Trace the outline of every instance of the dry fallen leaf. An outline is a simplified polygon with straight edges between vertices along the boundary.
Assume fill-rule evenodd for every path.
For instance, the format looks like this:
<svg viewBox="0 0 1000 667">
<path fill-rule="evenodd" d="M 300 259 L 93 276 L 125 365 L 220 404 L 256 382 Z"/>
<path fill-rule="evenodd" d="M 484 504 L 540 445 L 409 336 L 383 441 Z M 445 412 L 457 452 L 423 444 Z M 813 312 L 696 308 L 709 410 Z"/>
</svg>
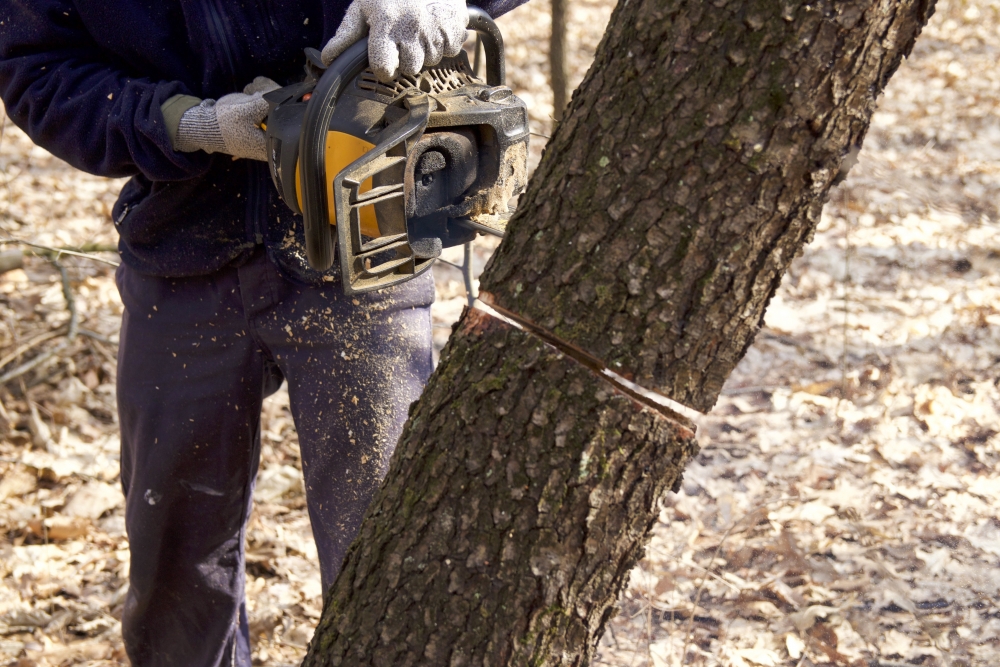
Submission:
<svg viewBox="0 0 1000 667">
<path fill-rule="evenodd" d="M 265 469 L 259 473 L 254 491 L 254 501 L 260 503 L 274 501 L 289 492 L 302 487 L 302 475 L 298 469 L 288 465 Z"/>
<path fill-rule="evenodd" d="M 36 488 L 37 480 L 36 475 L 23 468 L 17 467 L 7 472 L 0 481 L 0 501 L 4 500 L 12 496 L 20 496 L 31 492 Z"/>
<path fill-rule="evenodd" d="M 79 519 L 68 517 L 57 516 L 41 520 L 33 520 L 28 523 L 29 530 L 37 537 L 54 541 L 69 540 L 85 536 L 88 532 L 90 523 L 84 519 Z"/>
<path fill-rule="evenodd" d="M 95 521 L 106 512 L 124 503 L 124 498 L 120 488 L 102 482 L 94 481 L 86 484 L 77 491 L 68 501 L 62 510 L 62 514 L 71 517 L 76 517 Z"/>
<path fill-rule="evenodd" d="M 890 629 L 884 634 L 884 638 L 879 645 L 880 653 L 886 657 L 897 656 L 905 658 L 910 655 L 913 644 L 912 640 L 906 635 L 894 629 Z"/>
<path fill-rule="evenodd" d="M 788 633 L 785 637 L 786 646 L 789 656 L 794 660 L 798 660 L 802 655 L 805 648 L 805 643 L 796 633 Z"/>
<path fill-rule="evenodd" d="M 820 605 L 812 605 L 799 612 L 789 614 L 788 618 L 793 624 L 799 632 L 804 632 L 814 626 L 818 618 L 826 618 L 831 614 L 836 613 L 838 610 L 832 607 Z"/>
</svg>

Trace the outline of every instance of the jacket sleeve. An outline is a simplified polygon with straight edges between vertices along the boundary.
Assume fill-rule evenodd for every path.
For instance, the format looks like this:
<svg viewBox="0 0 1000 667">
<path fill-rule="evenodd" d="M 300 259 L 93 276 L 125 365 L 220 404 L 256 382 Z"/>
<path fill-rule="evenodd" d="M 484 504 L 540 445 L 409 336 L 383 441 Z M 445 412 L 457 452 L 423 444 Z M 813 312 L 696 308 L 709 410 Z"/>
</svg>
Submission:
<svg viewBox="0 0 1000 667">
<path fill-rule="evenodd" d="M 180 82 L 158 82 L 130 74 L 112 55 L 100 49 L 82 24 L 70 0 L 6 0 L 0 4 L 0 96 L 12 121 L 26 132 L 35 143 L 78 168 L 100 176 L 119 177 L 141 174 L 154 181 L 179 180 L 205 174 L 212 160 L 207 154 L 174 152 L 160 108 L 171 96 L 190 93 Z"/>
</svg>

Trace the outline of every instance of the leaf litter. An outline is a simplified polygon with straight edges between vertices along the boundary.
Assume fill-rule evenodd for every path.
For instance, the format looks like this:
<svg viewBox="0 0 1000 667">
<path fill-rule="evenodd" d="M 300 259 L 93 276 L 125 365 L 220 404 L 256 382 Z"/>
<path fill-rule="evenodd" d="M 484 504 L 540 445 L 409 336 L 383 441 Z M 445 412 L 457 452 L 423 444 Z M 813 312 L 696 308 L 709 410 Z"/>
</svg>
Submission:
<svg viewBox="0 0 1000 667">
<path fill-rule="evenodd" d="M 814 241 L 795 262 L 768 311 L 765 328 L 730 380 L 717 406 L 698 426 L 702 453 L 687 471 L 681 492 L 667 497 L 645 558 L 636 569 L 595 658 L 595 665 L 662 667 L 685 664 L 743 667 L 861 665 L 974 666 L 1000 664 L 1000 525 L 994 508 L 1000 501 L 1000 399 L 996 371 L 1000 353 L 1000 251 L 997 222 L 1000 198 L 999 7 L 994 1 L 942 2 L 910 59 L 900 68 L 880 104 L 858 165 L 833 196 Z M 125 665 L 119 619 L 127 585 L 129 555 L 119 489 L 115 374 L 116 342 L 121 309 L 110 266 L 62 254 L 84 336 L 0 391 L 0 665 Z M 263 404 L 261 466 L 247 538 L 247 597 L 256 664 L 291 665 L 300 662 L 322 608 L 319 574 L 302 489 L 297 441 L 284 388 Z M 36 147 L 4 118 L 0 156 L 0 235 L 99 253 L 116 242 L 109 212 L 123 181 L 88 177 Z M 70 318 L 53 256 L 26 255 L 23 268 L 0 275 L 0 374 L 64 341 Z M 509 81 L 530 106 L 532 131 L 552 134 L 552 99 L 547 80 L 548 4 L 525 5 L 500 20 L 507 42 Z M 571 82 L 581 81 L 614 5 L 607 0 L 572 2 L 569 25 Z M 443 346 L 467 299 L 459 271 L 441 263 L 434 268 L 438 299 L 433 308 L 435 351 Z M 473 254 L 478 274 L 497 242 L 480 238 Z M 530 160 L 536 164 L 545 140 L 534 136 Z M 449 249 L 444 258 L 460 263 L 461 249 Z"/>
<path fill-rule="evenodd" d="M 1000 70 L 1000 5 L 994 2 L 938 2 L 936 14 L 881 100 L 856 168 L 832 196 L 814 240 L 793 265 L 766 313 L 764 330 L 728 382 L 715 409 L 699 421 L 700 456 L 687 470 L 681 492 L 667 497 L 651 543 L 600 646 L 597 665 L 768 667 L 772 665 L 865 667 L 910 665 L 962 667 L 1000 665 L 1000 526 L 995 509 L 1000 501 L 1000 370 L 1000 225 Z"/>
</svg>

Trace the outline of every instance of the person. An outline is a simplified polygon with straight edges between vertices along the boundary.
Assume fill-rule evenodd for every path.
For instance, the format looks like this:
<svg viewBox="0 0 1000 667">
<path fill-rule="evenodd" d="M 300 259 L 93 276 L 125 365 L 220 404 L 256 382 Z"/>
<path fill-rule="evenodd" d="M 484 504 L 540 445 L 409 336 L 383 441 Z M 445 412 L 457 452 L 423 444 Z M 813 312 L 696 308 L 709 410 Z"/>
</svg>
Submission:
<svg viewBox="0 0 1000 667">
<path fill-rule="evenodd" d="M 337 267 L 318 273 L 306 263 L 302 225 L 271 188 L 260 124 L 267 112 L 264 92 L 301 79 L 305 47 L 322 46 L 326 63 L 367 32 L 371 67 L 381 79 L 418 70 L 458 51 L 467 34 L 464 0 L 160 0 L 156 2 L 89 0 L 6 0 L 0 4 L 0 94 L 9 117 L 39 145 L 78 168 L 105 177 L 129 177 L 112 212 L 122 263 L 115 276 L 123 304 L 117 383 L 121 439 L 121 478 L 131 553 L 130 586 L 121 614 L 125 649 L 134 667 L 250 665 L 250 647 L 244 597 L 244 537 L 259 457 L 261 401 L 286 381 L 300 445 L 308 509 L 318 549 L 324 590 L 330 586 L 386 467 L 408 409 L 431 371 L 430 305 L 434 290 L 430 274 L 388 290 L 345 298 Z M 499 16 L 525 0 L 475 0 L 488 13 Z"/>
</svg>

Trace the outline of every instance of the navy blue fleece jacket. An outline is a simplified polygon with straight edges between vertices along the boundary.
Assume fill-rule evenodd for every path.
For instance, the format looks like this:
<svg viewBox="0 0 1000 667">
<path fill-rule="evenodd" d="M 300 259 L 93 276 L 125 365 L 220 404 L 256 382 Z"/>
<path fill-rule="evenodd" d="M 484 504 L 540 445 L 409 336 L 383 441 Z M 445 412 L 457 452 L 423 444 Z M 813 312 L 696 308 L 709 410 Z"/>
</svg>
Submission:
<svg viewBox="0 0 1000 667">
<path fill-rule="evenodd" d="M 0 0 L 0 94 L 10 118 L 38 144 L 78 168 L 101 176 L 130 177 L 113 211 L 123 261 L 139 272 L 162 276 L 205 275 L 246 256 L 261 242 L 286 273 L 309 282 L 337 280 L 335 270 L 323 276 L 305 264 L 300 225 L 276 195 L 265 164 L 214 154 L 177 152 L 172 149 L 160 106 L 177 93 L 212 99 L 239 90 L 260 74 L 285 85 L 301 77 L 304 47 L 320 47 L 334 34 L 350 1 L 346 0 Z M 495 17 L 521 4 L 526 0 L 474 0 Z"/>
</svg>

